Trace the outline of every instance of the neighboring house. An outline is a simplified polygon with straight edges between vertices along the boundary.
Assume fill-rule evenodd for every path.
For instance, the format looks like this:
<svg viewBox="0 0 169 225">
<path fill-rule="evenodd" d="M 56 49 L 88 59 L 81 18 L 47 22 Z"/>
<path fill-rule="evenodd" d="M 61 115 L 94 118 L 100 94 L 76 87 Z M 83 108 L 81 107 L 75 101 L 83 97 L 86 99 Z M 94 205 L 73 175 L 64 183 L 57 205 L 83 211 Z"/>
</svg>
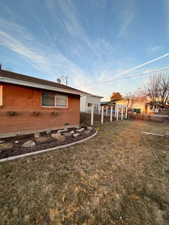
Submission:
<svg viewBox="0 0 169 225">
<path fill-rule="evenodd" d="M 100 106 L 101 102 L 100 102 L 103 97 L 94 95 L 86 92 L 81 92 L 80 105 L 80 111 L 83 112 L 91 112 L 91 108 L 93 104 L 94 105 L 95 111 L 95 112 L 99 112 L 100 108 Z"/>
<path fill-rule="evenodd" d="M 133 111 L 133 112 L 142 113 L 153 113 L 154 111 L 151 106 L 150 101 L 151 100 L 147 97 L 145 96 L 141 96 L 139 97 L 135 97 L 128 99 L 129 98 L 124 98 L 120 100 L 114 102 L 117 104 L 122 105 L 126 105 L 129 107 L 127 108 Z"/>
<path fill-rule="evenodd" d="M 80 94 L 79 90 L 54 82 L 15 73 L 10 71 L 0 70 L 0 134 L 5 133 L 14 132 L 35 131 L 39 130 L 39 131 L 51 129 L 56 129 L 63 128 L 65 124 L 72 126 L 79 126 L 80 120 Z"/>
<path fill-rule="evenodd" d="M 111 106 L 113 106 L 114 108 L 115 104 L 115 103 L 111 101 L 103 101 L 105 102 L 101 102 L 101 106 L 104 106 L 104 108 L 108 107 L 110 109 Z"/>
<path fill-rule="evenodd" d="M 110 110 L 110 106 L 113 106 L 113 109 L 115 109 L 115 105 L 117 104 L 120 105 L 124 105 L 128 107 L 128 109 L 132 111 L 132 112 L 143 113 L 152 113 L 157 112 L 157 109 L 153 109 L 151 105 L 151 102 L 149 98 L 145 96 L 141 96 L 139 97 L 125 98 L 125 97 L 119 100 L 109 101 L 105 102 L 101 102 L 101 106 L 107 107 L 108 109 L 109 110 Z"/>
</svg>

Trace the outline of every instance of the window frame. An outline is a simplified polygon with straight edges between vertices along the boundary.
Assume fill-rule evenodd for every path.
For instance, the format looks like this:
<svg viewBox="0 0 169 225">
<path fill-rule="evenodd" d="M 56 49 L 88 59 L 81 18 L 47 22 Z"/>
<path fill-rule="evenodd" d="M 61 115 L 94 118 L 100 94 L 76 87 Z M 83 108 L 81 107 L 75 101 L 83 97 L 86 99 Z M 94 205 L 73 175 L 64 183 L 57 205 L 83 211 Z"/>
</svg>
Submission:
<svg viewBox="0 0 169 225">
<path fill-rule="evenodd" d="M 53 93 L 45 92 L 43 92 L 41 95 L 41 106 L 45 108 L 61 108 L 65 109 L 68 108 L 68 100 L 69 96 L 67 95 L 57 94 L 53 94 L 54 97 L 54 106 L 47 106 L 43 105 L 43 95 L 45 94 L 49 94 L 49 95 Z M 66 104 L 67 105 L 63 106 L 56 105 L 56 97 L 59 96 L 66 97 Z"/>
</svg>

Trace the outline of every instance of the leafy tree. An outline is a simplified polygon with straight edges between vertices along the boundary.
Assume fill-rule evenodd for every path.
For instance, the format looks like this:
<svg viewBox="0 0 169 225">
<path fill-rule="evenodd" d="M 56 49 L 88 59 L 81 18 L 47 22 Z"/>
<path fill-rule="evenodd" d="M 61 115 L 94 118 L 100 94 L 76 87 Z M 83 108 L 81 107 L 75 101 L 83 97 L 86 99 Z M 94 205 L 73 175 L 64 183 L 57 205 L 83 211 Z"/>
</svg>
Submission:
<svg viewBox="0 0 169 225">
<path fill-rule="evenodd" d="M 113 92 L 111 97 L 111 101 L 115 101 L 120 100 L 123 98 L 121 94 L 118 92 Z"/>
</svg>

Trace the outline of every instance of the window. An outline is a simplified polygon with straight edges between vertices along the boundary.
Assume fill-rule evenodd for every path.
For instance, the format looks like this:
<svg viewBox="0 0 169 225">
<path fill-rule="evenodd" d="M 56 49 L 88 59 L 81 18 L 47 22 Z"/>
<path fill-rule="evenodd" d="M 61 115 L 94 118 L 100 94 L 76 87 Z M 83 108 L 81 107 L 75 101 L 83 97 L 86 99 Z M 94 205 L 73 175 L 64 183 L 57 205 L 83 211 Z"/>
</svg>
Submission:
<svg viewBox="0 0 169 225">
<path fill-rule="evenodd" d="M 66 107 L 67 105 L 67 96 L 57 95 L 55 95 L 55 106 Z"/>
<path fill-rule="evenodd" d="M 42 96 L 42 105 L 45 106 L 55 106 L 55 96 L 50 94 L 44 93 Z"/>
<path fill-rule="evenodd" d="M 133 112 L 137 113 L 141 113 L 141 109 L 137 108 L 135 108 L 134 107 Z"/>
<path fill-rule="evenodd" d="M 92 103 L 88 103 L 88 107 L 91 107 L 92 105 Z"/>
<path fill-rule="evenodd" d="M 59 95 L 48 93 L 43 93 L 42 96 L 42 106 L 51 107 L 67 107 L 68 103 L 68 97 L 63 95 Z"/>
</svg>

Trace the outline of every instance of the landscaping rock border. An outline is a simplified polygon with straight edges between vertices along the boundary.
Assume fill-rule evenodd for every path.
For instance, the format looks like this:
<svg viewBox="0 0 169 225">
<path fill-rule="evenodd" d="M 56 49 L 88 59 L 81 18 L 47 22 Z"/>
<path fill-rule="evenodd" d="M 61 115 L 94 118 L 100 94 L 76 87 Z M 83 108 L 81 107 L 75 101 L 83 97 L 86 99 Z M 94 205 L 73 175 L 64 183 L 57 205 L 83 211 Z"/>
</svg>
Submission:
<svg viewBox="0 0 169 225">
<path fill-rule="evenodd" d="M 95 132 L 91 134 L 92 135 L 85 138 L 71 143 L 58 146 L 42 150 L 39 150 L 23 154 L 18 155 L 5 158 L 0 159 L 0 163 L 2 162 L 11 161 L 16 159 L 23 158 L 29 156 L 37 155 L 43 153 L 56 150 L 70 147 L 74 145 L 82 143 L 96 136 L 97 135 L 97 131 L 95 129 Z"/>
</svg>

